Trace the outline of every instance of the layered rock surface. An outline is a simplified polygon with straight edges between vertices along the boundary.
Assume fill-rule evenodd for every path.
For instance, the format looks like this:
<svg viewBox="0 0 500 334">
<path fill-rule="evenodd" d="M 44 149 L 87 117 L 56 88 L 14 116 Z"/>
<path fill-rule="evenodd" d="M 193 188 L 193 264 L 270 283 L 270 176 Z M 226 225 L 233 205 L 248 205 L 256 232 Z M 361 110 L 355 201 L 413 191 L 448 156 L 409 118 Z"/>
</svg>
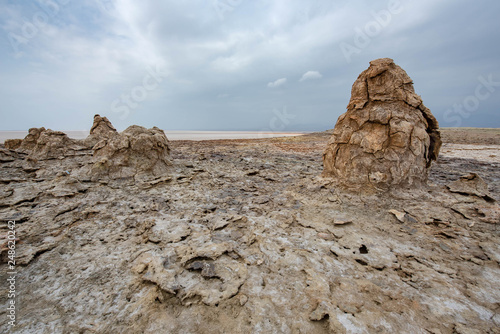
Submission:
<svg viewBox="0 0 500 334">
<path fill-rule="evenodd" d="M 333 176 L 340 185 L 350 188 L 365 188 L 385 189 L 396 186 L 418 186 L 426 183 L 431 161 L 437 159 L 441 143 L 437 120 L 415 92 L 410 78 L 404 70 L 388 58 L 373 60 L 369 68 L 361 73 L 352 86 L 351 98 L 346 111 L 338 120 L 323 156 L 324 168 L 323 176 Z"/>
<path fill-rule="evenodd" d="M 84 149 L 79 141 L 69 138 L 64 132 L 56 131 L 42 127 L 40 128 L 30 128 L 27 136 L 25 137 L 17 148 L 20 152 L 27 153 L 31 158 L 44 160 L 45 159 L 54 159 L 70 155 L 74 155 L 77 151 Z"/>
<path fill-rule="evenodd" d="M 92 178 L 97 179 L 107 178 L 112 179 L 133 178 L 138 181 L 141 181 L 161 176 L 167 173 L 171 164 L 168 140 L 163 131 L 156 127 L 149 129 L 140 126 L 134 125 L 129 127 L 121 133 L 109 135 L 109 137 L 102 139 L 95 144 L 93 148 L 93 165 L 91 171 Z"/>
<path fill-rule="evenodd" d="M 173 165 L 168 175 L 142 186 L 137 183 L 115 185 L 110 182 L 95 182 L 75 172 L 91 163 L 91 153 L 34 162 L 14 151 L 0 151 L 0 178 L 0 217 L 16 221 L 17 325 L 10 329 L 5 321 L 0 321 L 0 333 L 278 333 L 497 333 L 499 325 L 500 231 L 497 217 L 498 207 L 489 197 L 499 198 L 500 160 L 472 161 L 482 149 L 467 151 L 467 159 L 443 157 L 434 167 L 430 176 L 436 184 L 425 190 L 399 191 L 393 197 L 346 194 L 329 185 L 330 180 L 318 178 L 326 135 L 263 140 L 171 141 Z M 480 175 L 492 186 L 487 194 L 479 177 L 461 178 L 462 187 L 455 183 L 465 169 Z M 0 293 L 0 319 L 6 319 L 7 293 Z M 401 222 L 388 210 L 396 210 L 414 218 Z M 0 281 L 7 282 L 7 263 L 1 262 Z M 0 254 L 5 261 L 8 248 L 2 243 Z M 0 235 L 7 235 L 6 224 L 1 224 Z"/>
</svg>

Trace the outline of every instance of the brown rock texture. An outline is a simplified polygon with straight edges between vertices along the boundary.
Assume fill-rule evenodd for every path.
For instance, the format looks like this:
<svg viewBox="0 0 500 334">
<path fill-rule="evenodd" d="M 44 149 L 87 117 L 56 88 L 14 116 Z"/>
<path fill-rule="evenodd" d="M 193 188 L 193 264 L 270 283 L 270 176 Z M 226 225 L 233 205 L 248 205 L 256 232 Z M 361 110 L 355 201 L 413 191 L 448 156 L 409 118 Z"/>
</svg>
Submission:
<svg viewBox="0 0 500 334">
<path fill-rule="evenodd" d="M 129 127 L 119 134 L 108 119 L 95 114 L 92 127 L 89 136 L 83 140 L 71 139 L 63 132 L 43 128 L 31 128 L 27 136 L 20 141 L 11 140 L 6 147 L 21 153 L 27 154 L 32 161 L 63 158 L 69 156 L 80 155 L 85 159 L 85 163 L 79 168 L 74 168 L 73 173 L 87 180 L 99 181 L 120 180 L 127 179 L 142 182 L 151 181 L 155 183 L 164 182 L 166 175 L 171 165 L 169 142 L 163 130 L 156 127 L 149 129 L 135 125 Z M 1 161 L 12 161 L 14 158 L 10 152 L 4 149 L 0 157 Z M 30 170 L 34 168 L 27 166 Z M 40 175 L 44 172 L 38 171 Z"/>
<path fill-rule="evenodd" d="M 7 149 L 11 149 L 14 150 L 18 148 L 19 148 L 22 143 L 23 140 L 21 139 L 7 139 L 6 141 L 5 139 L 4 145 Z"/>
<path fill-rule="evenodd" d="M 93 147 L 96 143 L 105 138 L 110 138 L 118 134 L 117 130 L 113 126 L 109 120 L 105 117 L 101 117 L 100 115 L 96 114 L 94 117 L 93 125 L 91 127 L 89 136 L 84 140 L 85 145 L 89 147 Z"/>
<path fill-rule="evenodd" d="M 489 192 L 487 183 L 476 173 L 471 173 L 461 176 L 459 179 L 447 185 L 447 187 L 451 192 L 463 194 L 472 196 L 476 196 L 484 199 L 487 201 L 496 201 Z"/>
<path fill-rule="evenodd" d="M 96 114 L 94 117 L 94 121 L 92 127 L 90 131 L 90 135 L 97 135 L 101 137 L 108 137 L 118 133 L 111 123 L 106 117 L 101 117 L 100 115 Z"/>
<path fill-rule="evenodd" d="M 30 158 L 37 159 L 54 159 L 70 155 L 74 155 L 76 151 L 80 150 L 81 148 L 78 141 L 69 138 L 64 132 L 56 131 L 42 127 L 40 128 L 31 128 L 27 136 L 22 141 L 18 147 L 19 151 L 28 154 Z"/>
<path fill-rule="evenodd" d="M 346 111 L 338 120 L 323 156 L 324 169 L 323 176 L 336 178 L 337 182 L 344 187 L 385 190 L 394 186 L 412 187 L 426 184 L 429 169 L 432 161 L 437 159 L 441 143 L 438 122 L 427 107 L 425 107 L 420 96 L 415 93 L 412 80 L 402 68 L 396 65 L 390 57 L 371 61 L 368 69 L 362 72 L 352 86 L 351 98 Z"/>
<path fill-rule="evenodd" d="M 164 131 L 156 127 L 149 129 L 140 126 L 134 125 L 129 127 L 125 131 L 101 139 L 93 148 L 93 165 L 91 171 L 92 178 L 99 179 L 120 179 L 133 177 L 137 181 L 145 180 L 164 175 L 168 170 L 171 165 L 169 143 Z M 109 131 L 103 134 L 109 135 Z"/>
<path fill-rule="evenodd" d="M 39 138 L 41 133 L 46 130 L 44 127 L 40 127 L 42 128 L 30 128 L 28 134 L 22 141 L 19 148 L 26 151 L 29 150 L 33 150 L 35 147 Z"/>
</svg>

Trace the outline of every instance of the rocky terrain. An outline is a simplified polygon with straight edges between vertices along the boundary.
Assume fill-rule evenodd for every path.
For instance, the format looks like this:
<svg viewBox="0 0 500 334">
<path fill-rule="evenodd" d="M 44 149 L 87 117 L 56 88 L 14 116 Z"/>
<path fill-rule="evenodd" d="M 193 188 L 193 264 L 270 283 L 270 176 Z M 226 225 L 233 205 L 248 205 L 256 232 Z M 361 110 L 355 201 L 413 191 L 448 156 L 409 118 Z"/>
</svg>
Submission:
<svg viewBox="0 0 500 334">
<path fill-rule="evenodd" d="M 381 61 L 386 70 L 368 75 L 370 98 L 340 117 L 334 130 L 294 137 L 250 140 L 169 141 L 161 129 L 132 126 L 119 134 L 107 119 L 96 114 L 90 134 L 85 140 L 70 139 L 63 133 L 42 128 L 32 129 L 25 139 L 7 141 L 0 148 L 0 210 L 2 243 L 0 249 L 0 332 L 21 333 L 404 333 L 463 334 L 500 333 L 500 163 L 500 130 L 441 130 L 416 93 L 409 78 L 386 60 Z M 9 326 L 9 290 L 8 221 L 15 221 L 16 243 L 16 326 Z M 396 85 L 377 77 L 392 74 L 403 81 Z M 356 82 L 351 102 L 359 100 Z M 382 87 L 402 94 L 385 93 Z"/>
<path fill-rule="evenodd" d="M 17 235 L 18 294 L 17 325 L 9 329 L 6 318 L 6 284 L 1 287 L 1 332 L 24 333 L 459 333 L 499 333 L 500 271 L 498 207 L 494 199 L 500 199 L 499 142 L 495 132 L 487 148 L 491 154 L 483 157 L 485 146 L 469 141 L 467 155 L 453 156 L 461 147 L 445 141 L 448 133 L 444 130 L 442 154 L 430 170 L 430 186 L 424 190 L 395 192 L 381 196 L 345 193 L 330 185 L 330 180 L 318 176 L 323 172 L 321 157 L 331 132 L 295 137 L 259 140 L 185 141 L 170 142 L 172 164 L 167 175 L 138 183 L 130 179 L 93 181 L 78 174 L 84 167 L 92 165 L 90 149 L 82 149 L 74 155 L 35 160 L 15 150 L 2 149 L 0 211 L 3 220 L 15 219 Z M 478 173 L 489 185 L 490 194 L 473 180 L 462 181 L 474 183 L 469 192 L 452 192 L 446 187 L 468 172 Z M 6 265 L 2 264 L 0 281 L 6 282 Z"/>
</svg>

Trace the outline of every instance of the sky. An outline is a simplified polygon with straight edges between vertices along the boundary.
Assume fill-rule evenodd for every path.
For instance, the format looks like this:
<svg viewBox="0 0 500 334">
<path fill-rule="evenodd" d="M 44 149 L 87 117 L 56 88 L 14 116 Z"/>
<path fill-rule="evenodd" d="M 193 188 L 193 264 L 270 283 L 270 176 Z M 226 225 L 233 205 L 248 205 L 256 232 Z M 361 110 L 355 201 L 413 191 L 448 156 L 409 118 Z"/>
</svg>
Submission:
<svg viewBox="0 0 500 334">
<path fill-rule="evenodd" d="M 149 127 L 157 126 L 165 130 L 237 130 L 282 132 L 291 131 L 320 131 L 333 128 L 338 117 L 346 111 L 352 84 L 360 73 L 368 67 L 371 60 L 390 57 L 413 78 L 415 89 L 443 127 L 500 127 L 500 1 L 432 0 L 400 0 L 380 1 L 358 0 L 141 0 L 0 0 L 0 130 L 22 130 L 42 126 L 56 130 L 89 130 L 94 113 L 106 116 L 120 131 L 133 124 Z"/>
</svg>

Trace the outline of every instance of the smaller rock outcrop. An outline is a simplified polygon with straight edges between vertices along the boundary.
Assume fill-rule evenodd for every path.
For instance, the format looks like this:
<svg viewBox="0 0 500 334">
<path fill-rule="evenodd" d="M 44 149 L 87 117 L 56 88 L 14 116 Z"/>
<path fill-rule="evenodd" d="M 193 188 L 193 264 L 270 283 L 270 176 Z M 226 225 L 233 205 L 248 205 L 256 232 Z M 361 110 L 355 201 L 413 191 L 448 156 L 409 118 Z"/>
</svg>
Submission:
<svg viewBox="0 0 500 334">
<path fill-rule="evenodd" d="M 323 176 L 335 178 L 339 185 L 349 188 L 386 190 L 394 186 L 415 187 L 426 183 L 431 162 L 437 158 L 441 144 L 438 122 L 414 90 L 412 81 L 405 71 L 388 58 L 373 60 L 369 68 L 361 73 L 353 85 L 351 98 L 346 111 L 338 120 L 323 156 L 324 166 Z"/>
<path fill-rule="evenodd" d="M 47 130 L 43 127 L 39 128 L 30 128 L 28 134 L 22 141 L 19 147 L 19 149 L 26 152 L 26 151 L 30 151 L 34 149 L 37 144 L 38 138 L 39 138 L 41 133 Z"/>
<path fill-rule="evenodd" d="M 6 139 L 4 143 L 5 148 L 12 150 L 18 149 L 22 143 L 23 140 L 21 139 Z"/>
<path fill-rule="evenodd" d="M 40 128 L 31 128 L 27 136 L 22 141 L 18 147 L 18 151 L 28 154 L 30 158 L 42 160 L 45 159 L 54 159 L 65 156 L 74 155 L 76 151 L 83 149 L 76 140 L 69 138 L 64 132 L 56 131 L 42 127 Z"/>
<path fill-rule="evenodd" d="M 114 179 L 133 178 L 137 181 L 143 181 L 164 175 L 168 170 L 171 165 L 170 156 L 170 152 L 168 140 L 163 130 L 156 127 L 149 129 L 140 126 L 134 125 L 129 127 L 124 131 L 100 140 L 93 148 L 93 165 L 91 171 L 91 177 L 94 179 Z"/>
<path fill-rule="evenodd" d="M 94 122 L 90 130 L 90 135 L 95 135 L 101 137 L 108 137 L 117 134 L 116 130 L 109 120 L 105 117 L 101 117 L 100 115 L 96 114 L 94 117 Z"/>
<path fill-rule="evenodd" d="M 36 145 L 31 155 L 36 158 L 56 158 L 67 155 L 73 155 L 76 150 L 76 141 L 68 137 L 64 132 L 47 129 L 41 133 Z"/>
<path fill-rule="evenodd" d="M 75 175 L 95 181 L 104 181 L 122 179 L 131 179 L 141 182 L 154 181 L 160 177 L 165 177 L 171 164 L 169 143 L 164 131 L 156 127 L 149 129 L 135 125 L 129 127 L 119 134 L 108 119 L 95 114 L 89 136 L 83 140 L 70 139 L 65 133 L 43 128 L 31 128 L 27 136 L 19 142 L 13 142 L 10 148 L 18 152 L 28 154 L 29 158 L 37 160 L 54 159 L 75 154 L 82 155 L 81 167 L 73 171 Z M 6 149 L 3 160 L 13 161 Z M 88 159 L 84 156 L 93 156 Z"/>
<path fill-rule="evenodd" d="M 106 117 L 101 117 L 100 115 L 96 114 L 94 118 L 93 124 L 90 130 L 90 134 L 84 141 L 85 146 L 89 147 L 93 147 L 96 143 L 103 139 L 112 137 L 118 135 L 117 131 Z"/>
</svg>

